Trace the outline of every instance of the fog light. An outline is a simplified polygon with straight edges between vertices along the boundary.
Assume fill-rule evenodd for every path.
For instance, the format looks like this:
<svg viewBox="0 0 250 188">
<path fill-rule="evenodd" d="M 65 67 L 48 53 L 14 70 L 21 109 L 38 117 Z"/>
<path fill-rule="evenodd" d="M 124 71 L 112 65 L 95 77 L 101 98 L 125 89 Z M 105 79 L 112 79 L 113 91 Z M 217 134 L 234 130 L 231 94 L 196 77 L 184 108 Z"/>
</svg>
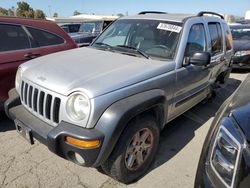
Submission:
<svg viewBox="0 0 250 188">
<path fill-rule="evenodd" d="M 77 153 L 74 153 L 75 160 L 81 165 L 84 165 L 85 163 L 85 161 L 83 157 Z"/>
<path fill-rule="evenodd" d="M 67 142 L 72 145 L 82 148 L 95 148 L 99 146 L 100 144 L 100 140 L 82 140 L 70 137 L 66 137 L 66 142 Z"/>
</svg>

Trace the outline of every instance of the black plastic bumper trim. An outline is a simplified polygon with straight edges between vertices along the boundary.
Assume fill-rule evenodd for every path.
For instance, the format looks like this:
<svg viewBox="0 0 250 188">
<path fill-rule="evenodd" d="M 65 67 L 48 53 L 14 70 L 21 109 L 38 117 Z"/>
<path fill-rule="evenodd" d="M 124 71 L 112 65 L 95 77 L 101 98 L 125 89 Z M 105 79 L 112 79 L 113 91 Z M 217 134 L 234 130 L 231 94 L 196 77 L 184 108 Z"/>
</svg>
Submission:
<svg viewBox="0 0 250 188">
<path fill-rule="evenodd" d="M 76 162 L 72 157 L 72 153 L 77 153 L 82 156 L 85 161 L 84 166 L 90 167 L 94 164 L 98 156 L 101 147 L 91 149 L 87 149 L 79 148 L 70 144 L 65 141 L 66 136 L 70 136 L 77 139 L 88 140 L 92 140 L 99 139 L 102 143 L 104 136 L 100 131 L 93 129 L 86 129 L 66 122 L 62 122 L 57 125 L 59 126 L 54 127 L 46 123 L 38 118 L 32 114 L 21 105 L 17 105 L 19 106 L 14 107 L 9 110 L 10 115 L 13 120 L 16 119 L 23 123 L 23 125 L 31 129 L 32 136 L 42 143 L 46 145 L 49 149 L 51 151 L 61 157 L 72 161 Z"/>
</svg>

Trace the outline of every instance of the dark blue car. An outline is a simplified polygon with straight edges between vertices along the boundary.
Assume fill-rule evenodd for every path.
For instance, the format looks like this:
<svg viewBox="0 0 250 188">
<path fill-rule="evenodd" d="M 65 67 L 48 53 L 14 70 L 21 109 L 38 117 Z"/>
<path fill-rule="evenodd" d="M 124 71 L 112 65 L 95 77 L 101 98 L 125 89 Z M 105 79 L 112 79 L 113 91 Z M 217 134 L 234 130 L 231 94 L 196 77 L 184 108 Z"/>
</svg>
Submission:
<svg viewBox="0 0 250 188">
<path fill-rule="evenodd" d="M 105 28 L 113 22 L 113 20 L 95 20 L 93 21 L 87 21 L 81 24 L 79 29 L 78 32 L 73 33 L 69 33 L 69 34 L 72 38 L 78 45 L 79 47 L 88 46 Z"/>
<path fill-rule="evenodd" d="M 230 26 L 231 31 L 233 38 L 233 46 L 235 53 L 235 54 L 232 59 L 233 64 L 232 65 L 233 68 L 239 68 L 250 69 L 250 24 L 240 24 L 242 25 L 238 25 Z"/>
</svg>

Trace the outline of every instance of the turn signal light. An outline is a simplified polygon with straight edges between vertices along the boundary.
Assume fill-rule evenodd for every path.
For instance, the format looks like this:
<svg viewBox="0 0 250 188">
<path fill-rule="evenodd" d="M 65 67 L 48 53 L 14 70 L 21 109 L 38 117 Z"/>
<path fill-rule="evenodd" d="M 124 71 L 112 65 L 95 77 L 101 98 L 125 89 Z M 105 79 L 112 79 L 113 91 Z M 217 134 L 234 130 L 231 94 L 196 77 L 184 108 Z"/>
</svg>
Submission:
<svg viewBox="0 0 250 188">
<path fill-rule="evenodd" d="M 95 148 L 99 146 L 100 144 L 100 140 L 82 140 L 70 137 L 66 137 L 66 142 L 67 142 L 72 145 L 82 148 Z"/>
</svg>

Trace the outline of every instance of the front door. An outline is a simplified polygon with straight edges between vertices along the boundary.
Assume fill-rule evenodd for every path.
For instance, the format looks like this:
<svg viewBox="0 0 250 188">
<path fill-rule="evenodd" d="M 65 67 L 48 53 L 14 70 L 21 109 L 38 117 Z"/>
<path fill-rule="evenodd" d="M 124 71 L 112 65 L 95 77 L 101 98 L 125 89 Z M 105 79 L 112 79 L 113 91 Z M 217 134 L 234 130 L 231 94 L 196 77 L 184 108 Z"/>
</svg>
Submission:
<svg viewBox="0 0 250 188">
<path fill-rule="evenodd" d="M 202 23 L 196 23 L 191 26 L 186 45 L 185 50 L 182 67 L 176 69 L 176 85 L 174 97 L 174 101 L 172 109 L 172 118 L 176 117 L 198 103 L 206 97 L 208 93 L 208 89 L 209 83 L 210 71 L 208 67 L 202 66 L 196 66 L 188 63 L 188 59 L 198 52 L 203 52 L 208 51 L 206 34 L 204 24 Z"/>
</svg>

